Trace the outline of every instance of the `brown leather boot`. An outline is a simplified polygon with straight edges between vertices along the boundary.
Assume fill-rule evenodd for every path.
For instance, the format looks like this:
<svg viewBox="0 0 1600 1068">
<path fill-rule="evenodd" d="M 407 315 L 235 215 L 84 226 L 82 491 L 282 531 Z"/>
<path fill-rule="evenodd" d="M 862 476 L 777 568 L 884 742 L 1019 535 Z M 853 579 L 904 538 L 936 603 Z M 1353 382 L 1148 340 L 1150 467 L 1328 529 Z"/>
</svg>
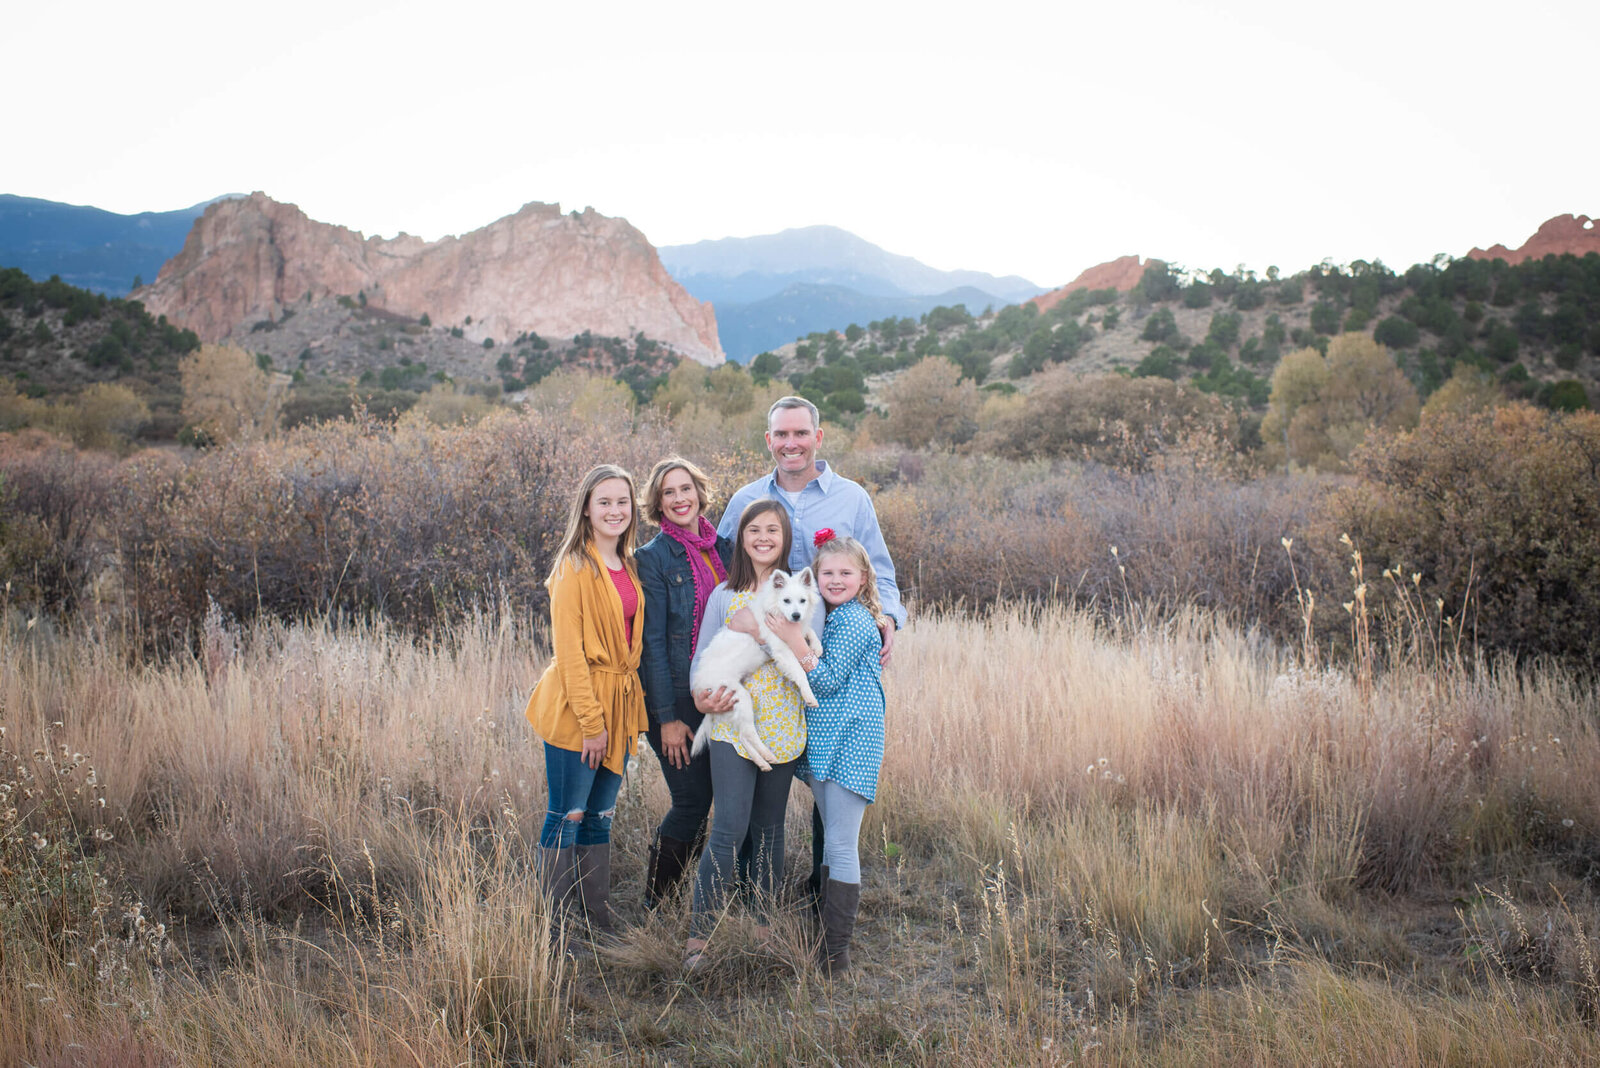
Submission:
<svg viewBox="0 0 1600 1068">
<path fill-rule="evenodd" d="M 831 978 L 850 969 L 850 946 L 858 915 L 860 883 L 848 884 L 829 879 L 824 885 L 824 901 L 822 913 L 823 937 L 821 965 L 825 974 Z"/>
<path fill-rule="evenodd" d="M 609 904 L 609 890 L 611 863 L 611 844 L 607 843 L 576 846 L 577 885 L 580 900 L 591 927 L 598 934 L 615 935 L 615 927 Z"/>
<path fill-rule="evenodd" d="M 670 896 L 680 881 L 694 854 L 694 844 L 662 835 L 650 845 L 645 891 L 645 903 L 648 908 L 655 909 Z"/>
</svg>

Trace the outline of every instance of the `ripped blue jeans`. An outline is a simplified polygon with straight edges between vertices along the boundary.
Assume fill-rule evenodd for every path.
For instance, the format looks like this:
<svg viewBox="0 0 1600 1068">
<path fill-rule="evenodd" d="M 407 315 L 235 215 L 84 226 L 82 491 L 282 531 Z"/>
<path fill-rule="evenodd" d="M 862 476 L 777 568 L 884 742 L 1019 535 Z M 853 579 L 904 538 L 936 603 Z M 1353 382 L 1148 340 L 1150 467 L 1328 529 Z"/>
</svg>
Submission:
<svg viewBox="0 0 1600 1068">
<path fill-rule="evenodd" d="M 603 767 L 591 769 L 582 760 L 578 751 L 564 749 L 545 743 L 544 748 L 549 800 L 540 838 L 541 847 L 560 848 L 576 845 L 594 845 L 609 843 L 612 818 L 622 779 L 620 775 Z M 581 812 L 581 819 L 568 818 Z"/>
</svg>

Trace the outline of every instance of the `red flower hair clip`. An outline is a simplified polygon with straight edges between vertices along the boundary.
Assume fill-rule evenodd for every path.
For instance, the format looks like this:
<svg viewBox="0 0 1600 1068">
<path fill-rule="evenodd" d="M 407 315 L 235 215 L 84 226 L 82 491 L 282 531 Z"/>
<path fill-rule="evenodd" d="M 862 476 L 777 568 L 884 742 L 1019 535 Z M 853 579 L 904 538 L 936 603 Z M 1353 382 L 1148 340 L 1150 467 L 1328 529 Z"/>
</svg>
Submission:
<svg viewBox="0 0 1600 1068">
<path fill-rule="evenodd" d="M 815 533 L 813 539 L 813 547 L 818 548 L 826 542 L 835 538 L 835 532 L 830 528 L 822 528 Z"/>
</svg>

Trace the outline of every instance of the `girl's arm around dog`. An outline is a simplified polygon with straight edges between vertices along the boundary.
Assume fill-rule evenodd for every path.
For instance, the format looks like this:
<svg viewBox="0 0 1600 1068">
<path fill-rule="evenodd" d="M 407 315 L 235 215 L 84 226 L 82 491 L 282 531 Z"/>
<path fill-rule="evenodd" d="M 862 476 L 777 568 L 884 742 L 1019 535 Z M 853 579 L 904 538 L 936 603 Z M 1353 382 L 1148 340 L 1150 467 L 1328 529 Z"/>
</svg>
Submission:
<svg viewBox="0 0 1600 1068">
<path fill-rule="evenodd" d="M 816 696 L 830 696 L 844 688 L 852 675 L 869 658 L 876 663 L 880 647 L 880 633 L 870 614 L 858 605 L 844 605 L 830 613 L 822 635 L 824 654 L 807 674 L 807 680 Z M 796 623 L 775 621 L 769 615 L 768 626 L 801 660 L 811 652 L 804 641 L 804 630 Z"/>
</svg>

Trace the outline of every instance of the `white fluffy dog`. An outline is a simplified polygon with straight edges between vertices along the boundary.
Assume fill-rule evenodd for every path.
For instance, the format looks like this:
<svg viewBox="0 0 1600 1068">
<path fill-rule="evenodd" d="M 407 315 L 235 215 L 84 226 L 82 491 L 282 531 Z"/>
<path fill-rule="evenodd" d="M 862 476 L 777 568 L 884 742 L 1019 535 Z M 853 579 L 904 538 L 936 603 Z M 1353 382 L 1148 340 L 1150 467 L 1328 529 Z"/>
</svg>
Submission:
<svg viewBox="0 0 1600 1068">
<path fill-rule="evenodd" d="M 749 758 L 764 771 L 770 770 L 774 756 L 757 733 L 753 701 L 743 682 L 770 658 L 782 674 L 797 686 L 806 707 L 815 707 L 817 703 L 803 670 L 790 648 L 771 633 L 765 619 L 772 611 L 804 624 L 807 647 L 820 655 L 820 642 L 809 627 L 821 600 L 810 567 L 792 575 L 777 569 L 761 584 L 749 606 L 761 635 L 760 640 L 724 626 L 700 654 L 690 680 L 693 692 L 727 687 L 736 695 L 733 709 L 726 714 L 705 716 L 695 735 L 691 751 L 696 756 L 707 746 L 714 723 L 725 718 L 733 727 Z"/>
</svg>

